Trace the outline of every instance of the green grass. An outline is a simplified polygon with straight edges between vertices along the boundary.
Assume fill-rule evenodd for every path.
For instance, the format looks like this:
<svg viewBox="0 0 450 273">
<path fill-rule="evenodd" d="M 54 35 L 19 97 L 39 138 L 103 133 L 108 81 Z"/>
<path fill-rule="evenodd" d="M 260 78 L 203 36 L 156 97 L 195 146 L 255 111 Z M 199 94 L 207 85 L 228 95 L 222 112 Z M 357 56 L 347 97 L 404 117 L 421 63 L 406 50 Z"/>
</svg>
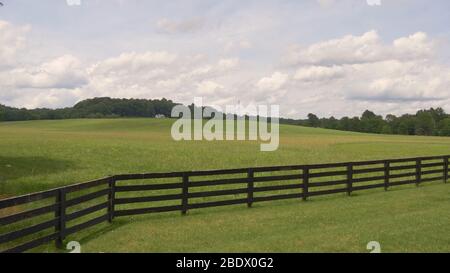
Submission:
<svg viewBox="0 0 450 273">
<path fill-rule="evenodd" d="M 372 135 L 292 126 L 280 126 L 281 137 L 279 150 L 272 152 L 260 152 L 260 143 L 246 141 L 200 142 L 190 141 L 175 142 L 169 137 L 172 120 L 138 119 L 113 119 L 109 120 L 84 120 L 40 121 L 0 123 L 0 196 L 10 196 L 43 190 L 102 177 L 110 174 L 215 169 L 242 167 L 337 162 L 449 154 L 450 148 L 450 138 Z M 317 197 L 307 202 L 295 200 L 256 204 L 253 209 L 237 206 L 191 211 L 187 217 L 181 217 L 178 213 L 119 218 L 111 225 L 106 224 L 72 236 L 68 239 L 81 240 L 84 251 L 102 252 L 127 251 L 135 252 L 210 251 L 304 252 L 315 251 L 364 251 L 368 241 L 379 240 L 383 250 L 397 252 L 450 251 L 449 220 L 447 215 L 450 208 L 449 187 L 439 182 L 417 188 L 410 186 L 393 189 L 386 193 L 380 190 L 362 192 L 350 198 L 340 194 L 328 197 Z M 38 251 L 54 251 L 50 244 Z"/>
<path fill-rule="evenodd" d="M 113 230 L 95 238 L 82 240 L 83 251 L 90 252 L 249 252 L 367 252 L 366 247 L 367 243 L 374 240 L 380 242 L 383 252 L 450 252 L 450 230 L 448 212 L 450 205 L 450 186 L 441 184 L 409 189 L 395 190 L 346 197 L 342 195 L 326 198 L 315 198 L 310 201 L 285 201 L 258 204 L 250 209 L 240 206 L 217 209 L 191 211 L 188 216 L 179 216 L 179 214 L 147 216 L 132 219 L 126 218 L 120 219 Z"/>
</svg>

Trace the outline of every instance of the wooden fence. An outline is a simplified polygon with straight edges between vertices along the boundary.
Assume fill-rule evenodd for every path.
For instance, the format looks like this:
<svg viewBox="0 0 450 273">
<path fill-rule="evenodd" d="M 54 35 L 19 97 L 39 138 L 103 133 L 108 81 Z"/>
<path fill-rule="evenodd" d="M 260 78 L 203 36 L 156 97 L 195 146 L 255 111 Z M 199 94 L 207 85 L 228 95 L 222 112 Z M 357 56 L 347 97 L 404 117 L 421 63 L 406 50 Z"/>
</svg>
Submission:
<svg viewBox="0 0 450 273">
<path fill-rule="evenodd" d="M 350 194 L 355 191 L 379 188 L 387 189 L 393 186 L 439 181 L 447 182 L 449 173 L 449 156 L 427 157 L 309 165 L 262 167 L 221 170 L 117 175 L 97 180 L 7 199 L 0 201 L 0 210 L 10 211 L 8 215 L 0 218 L 0 226 L 7 232 L 0 235 L 0 252 L 23 252 L 52 241 L 61 247 L 65 238 L 72 234 L 103 222 L 111 222 L 115 217 L 153 213 L 176 211 L 186 214 L 188 210 L 220 206 L 245 204 L 250 208 L 253 203 L 266 201 L 286 199 L 306 199 L 313 196 L 341 193 Z M 50 218 L 38 223 L 32 220 L 47 214 Z M 170 183 L 155 183 L 155 180 L 175 180 Z M 207 200 L 213 198 L 228 196 L 225 200 Z M 139 183 L 139 180 L 153 180 L 153 183 Z M 31 223 L 25 225 L 20 223 L 31 218 Z M 103 199 L 92 206 L 93 200 Z M 47 200 L 43 206 L 36 204 Z M 149 206 L 163 202 L 163 205 Z M 130 207 L 140 203 L 138 208 Z M 76 219 L 85 219 L 80 222 Z"/>
</svg>

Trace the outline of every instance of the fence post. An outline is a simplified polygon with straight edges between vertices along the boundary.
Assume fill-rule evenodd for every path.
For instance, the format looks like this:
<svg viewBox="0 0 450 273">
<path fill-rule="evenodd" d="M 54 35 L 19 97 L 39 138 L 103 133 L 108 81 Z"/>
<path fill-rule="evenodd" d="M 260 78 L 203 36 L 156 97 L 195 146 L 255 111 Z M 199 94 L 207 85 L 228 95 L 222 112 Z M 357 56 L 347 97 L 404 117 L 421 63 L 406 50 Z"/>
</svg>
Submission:
<svg viewBox="0 0 450 273">
<path fill-rule="evenodd" d="M 387 191 L 389 186 L 390 167 L 390 161 L 386 160 L 384 163 L 384 187 L 385 191 Z"/>
<path fill-rule="evenodd" d="M 109 187 L 108 200 L 108 222 L 111 223 L 114 218 L 115 202 L 115 192 L 116 180 L 115 176 L 111 176 L 108 183 Z"/>
<path fill-rule="evenodd" d="M 444 183 L 447 183 L 448 179 L 449 165 L 449 156 L 445 156 L 444 159 Z"/>
<path fill-rule="evenodd" d="M 351 163 L 350 162 L 347 166 L 347 195 L 350 196 L 352 192 L 353 169 L 353 164 Z"/>
<path fill-rule="evenodd" d="M 303 201 L 306 201 L 309 194 L 309 167 L 307 166 L 306 165 L 303 169 L 303 186 L 302 197 Z"/>
<path fill-rule="evenodd" d="M 419 185 L 421 181 L 421 163 L 423 161 L 419 158 L 417 159 L 416 160 L 416 186 L 420 186 Z"/>
<path fill-rule="evenodd" d="M 187 173 L 183 173 L 182 199 L 182 215 L 186 215 L 188 210 L 188 198 L 189 180 L 189 176 Z"/>
<path fill-rule="evenodd" d="M 254 170 L 249 168 L 247 176 L 248 182 L 248 193 L 247 200 L 248 198 L 247 204 L 248 208 L 251 208 L 253 203 L 254 185 Z"/>
<path fill-rule="evenodd" d="M 58 207 L 55 213 L 55 217 L 58 219 L 57 223 L 55 227 L 55 231 L 58 232 L 58 236 L 55 242 L 57 248 L 63 248 L 63 242 L 65 238 L 65 234 L 66 222 L 65 218 L 66 212 L 66 193 L 64 188 L 58 189 L 56 201 L 58 203 Z"/>
</svg>

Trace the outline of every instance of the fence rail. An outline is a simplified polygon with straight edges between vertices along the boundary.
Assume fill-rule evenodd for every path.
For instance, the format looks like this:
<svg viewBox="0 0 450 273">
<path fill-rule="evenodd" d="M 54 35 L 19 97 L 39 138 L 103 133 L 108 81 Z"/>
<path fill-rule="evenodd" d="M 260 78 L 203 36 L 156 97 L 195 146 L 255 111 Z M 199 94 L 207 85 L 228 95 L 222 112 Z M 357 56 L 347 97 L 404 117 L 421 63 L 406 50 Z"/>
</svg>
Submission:
<svg viewBox="0 0 450 273">
<path fill-rule="evenodd" d="M 449 156 L 439 156 L 324 164 L 262 167 L 220 170 L 116 175 L 92 181 L 6 199 L 0 201 L 0 211 L 14 208 L 14 212 L 0 218 L 0 226 L 8 231 L 0 235 L 0 252 L 23 252 L 52 241 L 60 248 L 67 236 L 104 222 L 112 222 L 115 217 L 153 213 L 179 211 L 184 214 L 193 209 L 242 204 L 252 207 L 253 203 L 287 199 L 304 199 L 315 196 L 340 193 L 351 195 L 354 191 L 382 188 L 386 190 L 390 187 L 411 184 L 418 185 L 422 183 L 443 180 L 446 184 L 449 174 Z M 171 183 L 134 184 L 136 180 L 154 180 L 157 179 L 177 179 Z M 48 214 L 52 215 L 51 219 L 42 220 L 38 223 L 16 225 L 26 220 L 35 219 Z M 233 196 L 224 200 L 209 200 L 208 198 L 226 197 Z M 163 204 L 150 207 L 146 205 L 162 202 Z M 228 177 L 210 178 L 214 176 L 231 176 L 242 177 Z M 91 203 L 99 199 L 104 199 L 92 205 Z M 44 205 L 35 204 L 46 200 Z M 145 207 L 130 207 L 145 204 Z M 290 183 L 279 185 L 280 181 Z M 128 208 L 119 208 L 125 204 Z M 24 242 L 27 237 L 34 237 Z M 81 219 L 78 223 L 68 225 Z M 146 192 L 157 193 L 150 195 Z"/>
</svg>

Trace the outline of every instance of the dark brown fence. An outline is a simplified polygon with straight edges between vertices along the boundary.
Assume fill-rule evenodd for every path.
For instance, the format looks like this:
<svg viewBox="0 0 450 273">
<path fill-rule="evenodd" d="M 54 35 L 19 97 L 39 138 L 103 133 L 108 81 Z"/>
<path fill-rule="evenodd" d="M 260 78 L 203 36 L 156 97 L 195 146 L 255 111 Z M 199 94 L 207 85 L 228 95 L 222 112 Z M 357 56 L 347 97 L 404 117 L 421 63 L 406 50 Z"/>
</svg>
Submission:
<svg viewBox="0 0 450 273">
<path fill-rule="evenodd" d="M 355 191 L 379 188 L 387 189 L 393 186 L 439 181 L 447 182 L 449 173 L 449 156 L 427 157 L 324 164 L 248 168 L 223 170 L 117 175 L 93 181 L 7 199 L 0 201 L 0 211 L 5 210 L 9 211 L 8 215 L 0 218 L 0 227 L 7 232 L 0 235 L 0 252 L 22 252 L 52 241 L 61 247 L 65 238 L 69 235 L 103 222 L 111 222 L 115 217 L 153 213 L 176 211 L 186 214 L 188 210 L 230 205 L 245 204 L 250 208 L 252 203 L 285 199 L 305 199 L 315 196 L 339 193 L 350 194 Z M 48 219 L 36 223 L 43 215 L 47 215 Z M 19 224 L 26 220 L 32 220 L 27 224 Z M 154 183 L 141 183 L 149 180 Z"/>
</svg>

